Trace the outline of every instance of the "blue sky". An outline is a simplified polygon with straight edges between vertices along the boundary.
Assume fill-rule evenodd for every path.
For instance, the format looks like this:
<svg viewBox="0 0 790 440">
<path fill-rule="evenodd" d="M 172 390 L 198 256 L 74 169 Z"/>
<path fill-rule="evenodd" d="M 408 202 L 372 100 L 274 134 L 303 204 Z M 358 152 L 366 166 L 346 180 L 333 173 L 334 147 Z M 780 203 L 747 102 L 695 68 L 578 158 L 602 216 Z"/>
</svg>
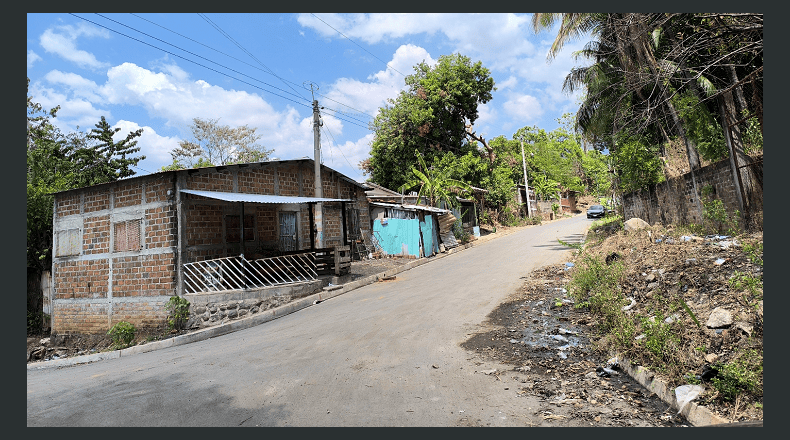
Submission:
<svg viewBox="0 0 790 440">
<path fill-rule="evenodd" d="M 555 33 L 545 32 L 536 35 L 531 29 L 531 14 L 192 14 L 52 14 L 27 14 L 27 74 L 31 81 L 30 94 L 46 108 L 62 106 L 54 123 L 65 131 L 92 129 L 102 115 L 125 136 L 129 131 L 145 128 L 138 144 L 147 158 L 138 165 L 138 175 L 156 171 L 173 161 L 169 153 L 180 140 L 190 139 L 189 126 L 194 118 L 219 118 L 221 124 L 255 126 L 264 146 L 275 151 L 272 156 L 283 160 L 314 156 L 310 83 L 318 87 L 315 97 L 323 107 L 321 145 L 324 164 L 360 181 L 366 179 L 356 165 L 368 156 L 373 135 L 367 124 L 388 99 L 396 97 L 415 64 L 424 61 L 432 65 L 442 54 L 461 53 L 489 68 L 497 88 L 491 101 L 480 108 L 474 131 L 488 139 L 503 135 L 509 138 L 518 128 L 531 125 L 553 131 L 561 114 L 576 111 L 578 97 L 564 95 L 561 82 L 576 63 L 570 55 L 584 45 L 584 40 L 569 43 L 550 64 L 545 57 Z"/>
</svg>

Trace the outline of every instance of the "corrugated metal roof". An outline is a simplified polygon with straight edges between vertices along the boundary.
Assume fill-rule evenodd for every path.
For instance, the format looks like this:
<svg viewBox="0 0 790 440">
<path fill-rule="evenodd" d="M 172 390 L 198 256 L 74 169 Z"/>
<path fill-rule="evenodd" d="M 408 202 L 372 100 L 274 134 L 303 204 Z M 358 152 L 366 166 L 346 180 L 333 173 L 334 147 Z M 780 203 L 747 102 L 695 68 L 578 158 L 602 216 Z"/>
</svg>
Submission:
<svg viewBox="0 0 790 440">
<path fill-rule="evenodd" d="M 316 197 L 298 197 L 254 194 L 244 193 L 237 193 L 197 190 L 181 190 L 181 192 L 230 202 L 270 203 L 281 204 L 313 203 L 318 202 L 351 202 L 354 200 L 346 199 L 318 198 Z"/>
<path fill-rule="evenodd" d="M 451 211 L 449 210 L 421 205 L 412 205 L 404 204 L 404 205 L 388 203 L 378 202 L 369 202 L 370 205 L 386 207 L 391 208 L 395 208 L 407 210 L 420 210 L 440 213 L 441 214 L 449 213 Z"/>
</svg>

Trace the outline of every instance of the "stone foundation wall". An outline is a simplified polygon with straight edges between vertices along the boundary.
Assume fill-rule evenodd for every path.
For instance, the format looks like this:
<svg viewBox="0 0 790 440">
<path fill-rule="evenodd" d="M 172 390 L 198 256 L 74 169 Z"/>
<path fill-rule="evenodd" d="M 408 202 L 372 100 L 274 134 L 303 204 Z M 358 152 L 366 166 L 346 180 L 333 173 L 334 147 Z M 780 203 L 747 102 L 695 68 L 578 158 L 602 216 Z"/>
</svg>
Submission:
<svg viewBox="0 0 790 440">
<path fill-rule="evenodd" d="M 190 330 L 209 327 L 221 324 L 286 304 L 295 299 L 301 298 L 321 291 L 325 283 L 321 280 L 311 281 L 282 286 L 277 286 L 258 289 L 240 290 L 221 293 L 207 293 L 187 294 L 183 297 L 190 302 L 190 316 L 187 326 Z"/>
</svg>

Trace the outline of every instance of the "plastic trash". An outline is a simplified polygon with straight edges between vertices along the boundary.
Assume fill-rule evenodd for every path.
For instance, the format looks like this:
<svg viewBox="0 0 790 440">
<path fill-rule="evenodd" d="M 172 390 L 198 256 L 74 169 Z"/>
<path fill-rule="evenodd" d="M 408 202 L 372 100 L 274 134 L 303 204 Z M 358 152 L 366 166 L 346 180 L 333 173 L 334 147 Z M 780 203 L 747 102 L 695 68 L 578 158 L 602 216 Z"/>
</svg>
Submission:
<svg viewBox="0 0 790 440">
<path fill-rule="evenodd" d="M 607 362 L 607 367 L 613 369 L 618 367 L 619 365 L 619 360 L 617 356 L 610 358 Z"/>
<path fill-rule="evenodd" d="M 560 351 L 556 354 L 562 359 L 567 359 L 567 355 L 562 351 Z"/>
<path fill-rule="evenodd" d="M 686 405 L 696 398 L 704 391 L 704 387 L 700 385 L 682 385 L 675 389 L 676 398 L 678 405 L 678 414 L 680 414 Z"/>
<path fill-rule="evenodd" d="M 596 374 L 600 377 L 607 378 L 614 374 L 618 374 L 614 370 L 607 368 L 598 366 L 597 368 L 596 366 Z"/>
<path fill-rule="evenodd" d="M 573 331 L 562 328 L 558 328 L 560 329 L 558 330 L 561 335 L 568 334 L 573 335 L 577 335 L 578 333 L 577 331 Z"/>
<path fill-rule="evenodd" d="M 636 335 L 635 340 L 640 340 L 646 337 L 646 335 L 645 334 L 641 334 L 637 336 Z"/>
<path fill-rule="evenodd" d="M 721 258 L 717 259 L 714 263 L 714 264 L 719 265 L 721 265 L 727 260 Z"/>
<path fill-rule="evenodd" d="M 509 343 L 510 342 L 512 344 L 518 343 L 519 341 L 515 339 L 510 339 Z"/>
<path fill-rule="evenodd" d="M 552 335 L 552 338 L 559 341 L 564 342 L 569 342 L 569 340 L 563 336 L 559 335 Z"/>
<path fill-rule="evenodd" d="M 661 243 L 662 241 L 662 239 L 657 239 L 656 238 L 655 243 Z"/>
<path fill-rule="evenodd" d="M 622 307 L 622 311 L 626 311 L 631 309 L 636 303 L 636 300 L 632 297 L 628 297 L 628 298 L 631 302 L 629 305 Z"/>
<path fill-rule="evenodd" d="M 686 242 L 691 241 L 692 241 L 692 237 L 683 235 L 685 236 L 683 236 L 680 237 L 681 240 Z"/>
</svg>

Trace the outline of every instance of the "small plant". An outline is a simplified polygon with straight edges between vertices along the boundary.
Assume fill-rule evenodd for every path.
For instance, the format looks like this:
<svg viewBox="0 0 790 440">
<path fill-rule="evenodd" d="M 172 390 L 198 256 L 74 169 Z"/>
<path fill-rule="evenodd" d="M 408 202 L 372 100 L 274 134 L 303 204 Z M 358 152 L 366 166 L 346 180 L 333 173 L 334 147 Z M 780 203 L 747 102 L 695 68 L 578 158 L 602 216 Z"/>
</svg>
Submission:
<svg viewBox="0 0 790 440">
<path fill-rule="evenodd" d="M 561 307 L 563 304 L 562 300 L 558 298 L 555 297 L 554 299 L 554 303 L 555 307 Z"/>
<path fill-rule="evenodd" d="M 668 324 L 663 321 L 663 315 L 659 312 L 655 318 L 642 318 L 642 329 L 646 336 L 644 339 L 645 348 L 658 360 L 665 358 L 665 351 L 671 343 L 679 343 L 679 337 L 673 333 L 671 324 Z"/>
<path fill-rule="evenodd" d="M 107 333 L 107 334 L 111 336 L 113 343 L 113 347 L 116 349 L 121 349 L 130 346 L 135 336 L 136 330 L 134 325 L 125 321 L 120 321 L 111 327 Z"/>
<path fill-rule="evenodd" d="M 732 400 L 744 391 L 752 393 L 758 393 L 761 389 L 763 366 L 763 359 L 762 354 L 755 350 L 747 350 L 739 355 L 730 362 L 717 367 L 718 372 L 717 376 L 712 379 L 713 386 L 719 393 L 723 400 Z"/>
<path fill-rule="evenodd" d="M 706 221 L 708 231 L 721 234 L 726 232 L 729 235 L 735 235 L 739 232 L 738 217 L 741 215 L 737 209 L 732 217 L 727 212 L 722 201 L 713 197 L 714 190 L 711 185 L 706 185 L 702 190 L 703 216 Z"/>
<path fill-rule="evenodd" d="M 747 256 L 751 262 L 760 266 L 763 267 L 763 242 L 756 242 L 752 244 L 747 243 L 743 245 L 743 249 Z"/>
<path fill-rule="evenodd" d="M 551 208 L 552 206 L 552 211 L 554 212 L 555 216 L 558 214 L 559 208 L 559 204 L 555 203 L 552 203 Z"/>
<path fill-rule="evenodd" d="M 761 292 L 763 287 L 762 281 L 758 278 L 736 270 L 732 275 L 728 282 L 730 286 L 736 290 L 741 291 L 748 290 L 751 295 L 758 300 L 762 298 Z"/>
<path fill-rule="evenodd" d="M 579 250 L 583 247 L 583 243 L 572 243 L 566 242 L 560 239 L 557 239 L 558 243 L 564 246 Z"/>
<path fill-rule="evenodd" d="M 526 220 L 527 224 L 532 225 L 539 225 L 543 222 L 541 216 L 537 215 L 536 216 L 532 216 L 527 218 Z"/>
<path fill-rule="evenodd" d="M 186 324 L 189 317 L 189 309 L 190 303 L 184 298 L 177 296 L 172 296 L 165 305 L 165 307 L 168 312 L 168 318 L 167 322 L 170 330 L 182 330 Z"/>
</svg>

